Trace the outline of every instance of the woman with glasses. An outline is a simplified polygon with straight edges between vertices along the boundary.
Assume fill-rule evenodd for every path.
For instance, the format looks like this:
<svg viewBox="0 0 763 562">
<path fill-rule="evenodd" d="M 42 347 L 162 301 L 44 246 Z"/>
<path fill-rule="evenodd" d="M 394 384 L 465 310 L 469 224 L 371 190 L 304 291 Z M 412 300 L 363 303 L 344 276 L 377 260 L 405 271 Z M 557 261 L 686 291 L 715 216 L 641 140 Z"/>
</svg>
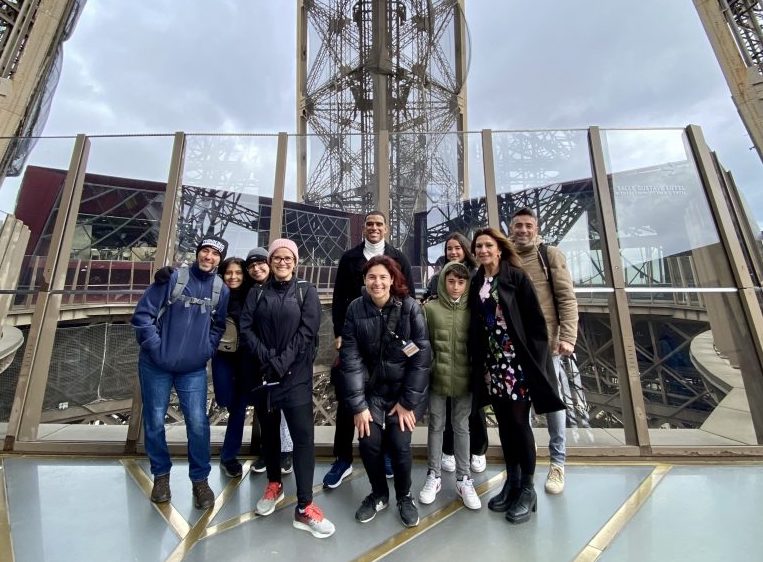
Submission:
<svg viewBox="0 0 763 562">
<path fill-rule="evenodd" d="M 534 437 L 529 422 L 530 407 L 533 403 L 537 414 L 565 409 L 558 395 L 554 369 L 549 351 L 546 323 L 531 281 L 521 269 L 521 262 L 512 243 L 499 230 L 489 227 L 477 231 L 472 242 L 472 252 L 481 264 L 470 286 L 469 307 L 471 313 L 470 336 L 473 388 L 489 401 L 496 417 L 508 477 L 501 492 L 490 500 L 488 509 L 506 513 L 505 518 L 512 523 L 520 523 L 528 520 L 538 506 L 533 484 L 536 461 Z"/>
<path fill-rule="evenodd" d="M 293 241 L 286 239 L 275 239 L 267 250 L 272 277 L 260 288 L 250 290 L 241 319 L 241 336 L 245 347 L 251 356 L 260 387 L 255 390 L 255 408 L 262 427 L 262 451 L 265 461 L 268 482 L 263 495 L 256 505 L 256 513 L 261 516 L 271 515 L 284 497 L 283 486 L 281 481 L 279 424 L 282 410 L 293 442 L 293 462 L 297 491 L 297 504 L 294 514 L 293 527 L 307 531 L 317 538 L 327 538 L 335 532 L 334 526 L 314 503 L 312 493 L 314 466 L 314 429 L 312 399 L 313 364 L 316 340 L 320 325 L 321 307 L 317 292 L 314 286 L 298 279 L 295 274 L 298 260 L 298 249 Z"/>
<path fill-rule="evenodd" d="M 257 247 L 249 251 L 246 260 L 246 269 L 253 282 L 254 288 L 261 288 L 270 277 L 270 267 L 268 261 L 268 250 L 262 247 Z M 281 470 L 282 474 L 288 474 L 292 472 L 293 468 L 293 459 L 292 457 L 293 445 L 285 418 L 282 411 L 280 427 L 281 449 Z M 251 466 L 251 471 L 255 473 L 262 473 L 266 471 L 266 466 L 264 458 L 261 453 Z M 259 443 L 255 446 L 254 437 L 255 433 L 253 430 L 252 453 L 259 449 Z M 256 415 L 253 423 L 260 423 Z M 261 427 L 258 435 L 262 434 Z"/>
</svg>

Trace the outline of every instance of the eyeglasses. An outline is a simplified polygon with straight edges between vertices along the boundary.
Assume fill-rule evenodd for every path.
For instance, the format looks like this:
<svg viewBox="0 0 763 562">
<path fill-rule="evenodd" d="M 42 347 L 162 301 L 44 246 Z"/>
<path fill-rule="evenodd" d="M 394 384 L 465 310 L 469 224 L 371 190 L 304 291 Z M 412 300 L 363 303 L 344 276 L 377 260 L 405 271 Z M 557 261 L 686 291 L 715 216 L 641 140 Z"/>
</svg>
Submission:
<svg viewBox="0 0 763 562">
<path fill-rule="evenodd" d="M 254 262 L 249 265 L 247 269 L 260 268 L 267 268 L 268 266 L 267 262 L 263 261 L 257 261 L 259 262 Z"/>
<path fill-rule="evenodd" d="M 290 257 L 285 257 L 273 256 L 272 259 L 273 262 L 286 264 L 287 265 L 291 264 L 294 260 L 294 258 Z"/>
</svg>

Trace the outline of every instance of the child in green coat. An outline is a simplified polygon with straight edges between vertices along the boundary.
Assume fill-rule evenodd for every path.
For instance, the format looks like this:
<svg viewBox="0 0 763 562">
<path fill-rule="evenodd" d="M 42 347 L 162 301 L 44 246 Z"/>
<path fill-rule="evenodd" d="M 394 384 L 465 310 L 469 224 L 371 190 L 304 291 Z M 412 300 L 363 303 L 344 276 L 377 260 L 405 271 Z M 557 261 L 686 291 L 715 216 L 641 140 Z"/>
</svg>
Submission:
<svg viewBox="0 0 763 562">
<path fill-rule="evenodd" d="M 425 303 L 424 308 L 433 355 L 433 365 L 431 373 L 428 437 L 428 471 L 426 481 L 419 495 L 421 504 L 431 504 L 441 488 L 441 462 L 447 398 L 451 398 L 451 420 L 454 432 L 454 450 L 456 462 L 456 490 L 468 509 L 481 509 L 481 503 L 470 476 L 469 451 L 469 417 L 472 407 L 472 397 L 469 386 L 470 365 L 467 348 L 470 314 L 467 304 L 470 280 L 469 270 L 462 263 L 450 262 L 443 269 L 439 277 L 437 298 Z"/>
</svg>

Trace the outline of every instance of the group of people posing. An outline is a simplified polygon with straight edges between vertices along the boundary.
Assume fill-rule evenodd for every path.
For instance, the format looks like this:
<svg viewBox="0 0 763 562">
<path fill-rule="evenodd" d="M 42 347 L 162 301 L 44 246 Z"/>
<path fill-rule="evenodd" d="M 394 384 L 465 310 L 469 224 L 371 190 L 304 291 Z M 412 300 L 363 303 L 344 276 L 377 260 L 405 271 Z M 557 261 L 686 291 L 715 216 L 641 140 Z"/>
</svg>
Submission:
<svg viewBox="0 0 763 562">
<path fill-rule="evenodd" d="M 387 218 L 378 211 L 365 216 L 364 241 L 341 256 L 333 292 L 332 317 L 338 358 L 331 374 L 337 397 L 334 462 L 323 480 L 324 488 L 337 488 L 352 472 L 354 435 L 371 488 L 354 515 L 361 524 L 369 522 L 391 501 L 387 478 L 393 478 L 396 503 L 403 525 L 418 526 L 419 514 L 411 487 L 411 437 L 417 422 L 428 411 L 428 475 L 417 495 L 419 503 L 433 503 L 444 482 L 443 472 L 455 472 L 455 490 L 469 510 L 482 508 L 471 474 L 485 470 L 487 443 L 485 406 L 491 407 L 497 422 L 507 474 L 506 483 L 487 505 L 516 524 L 528 520 L 538 505 L 533 483 L 536 460 L 535 442 L 530 423 L 530 408 L 548 416 L 551 462 L 545 490 L 555 495 L 564 489 L 565 435 L 565 406 L 559 396 L 565 376 L 559 356 L 573 353 L 577 328 L 577 307 L 563 253 L 542 243 L 534 211 L 521 208 L 511 220 L 511 240 L 495 228 L 478 229 L 471 242 L 456 232 L 446 239 L 446 264 L 428 285 L 423 305 L 416 299 L 410 264 L 403 254 L 386 242 Z M 283 238 L 251 251 L 245 260 L 225 257 L 228 243 L 216 236 L 202 238 L 192 267 L 169 270 L 146 290 L 132 319 L 140 346 L 139 374 L 143 399 L 145 444 L 155 482 L 150 499 L 155 502 L 170 501 L 169 475 L 171 464 L 163 427 L 173 385 L 186 422 L 190 479 L 196 508 L 207 509 L 216 501 L 207 479 L 210 472 L 209 423 L 206 414 L 206 363 L 211 357 L 216 400 L 228 409 L 229 419 L 221 454 L 221 469 L 229 478 L 242 476 L 239 459 L 246 407 L 253 403 L 261 429 L 262 467 L 267 472 L 267 483 L 255 513 L 269 516 L 284 499 L 282 473 L 294 470 L 297 494 L 293 525 L 321 539 L 332 535 L 336 528 L 313 502 L 312 484 L 315 465 L 312 384 L 321 308 L 315 286 L 297 277 L 299 252 L 294 242 Z"/>
</svg>

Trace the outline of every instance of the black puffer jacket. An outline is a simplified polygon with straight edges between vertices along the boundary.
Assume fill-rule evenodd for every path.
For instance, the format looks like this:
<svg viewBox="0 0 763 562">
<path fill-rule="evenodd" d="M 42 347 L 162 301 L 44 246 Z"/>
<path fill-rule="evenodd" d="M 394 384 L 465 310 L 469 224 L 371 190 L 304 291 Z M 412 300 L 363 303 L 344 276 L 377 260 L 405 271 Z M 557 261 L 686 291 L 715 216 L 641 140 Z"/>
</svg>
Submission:
<svg viewBox="0 0 763 562">
<path fill-rule="evenodd" d="M 501 261 L 498 277 L 498 293 L 500 304 L 518 360 L 526 374 L 531 398 L 536 412 L 540 414 L 561 410 L 565 407 L 558 394 L 555 372 L 549 350 L 547 326 L 535 290 L 528 276 L 520 269 L 513 267 L 506 261 Z M 471 313 L 470 344 L 472 355 L 472 388 L 482 406 L 488 402 L 485 380 L 485 365 L 487 338 L 485 330 L 486 320 L 483 315 L 479 294 L 485 280 L 484 269 L 481 265 L 472 281 L 469 294 L 469 305 Z"/>
<path fill-rule="evenodd" d="M 418 420 L 424 414 L 427 404 L 429 375 L 431 362 L 431 349 L 428 337 L 426 322 L 419 304 L 412 297 L 406 297 L 402 300 L 392 297 L 380 311 L 363 288 L 361 297 L 354 300 L 348 308 L 342 336 L 342 346 L 340 351 L 342 380 L 341 395 L 354 415 L 369 408 L 374 421 L 380 424 L 397 422 L 385 415 L 399 402 L 405 409 L 413 410 Z M 400 316 L 394 331 L 399 339 L 389 336 L 383 338 L 387 343 L 382 354 L 382 338 L 387 332 L 388 318 L 395 306 L 400 306 Z M 402 351 L 403 343 L 414 342 L 420 350 L 409 358 Z"/>
<path fill-rule="evenodd" d="M 301 309 L 297 297 L 296 276 L 284 283 L 273 280 L 264 283 L 258 303 L 256 291 L 250 290 L 240 320 L 240 339 L 251 360 L 255 385 L 260 384 L 264 374 L 267 379 L 280 381 L 280 384 L 270 387 L 270 403 L 274 406 L 299 406 L 311 402 L 313 383 L 313 362 L 316 336 L 320 325 L 321 309 L 316 287 L 309 285 Z"/>
</svg>

